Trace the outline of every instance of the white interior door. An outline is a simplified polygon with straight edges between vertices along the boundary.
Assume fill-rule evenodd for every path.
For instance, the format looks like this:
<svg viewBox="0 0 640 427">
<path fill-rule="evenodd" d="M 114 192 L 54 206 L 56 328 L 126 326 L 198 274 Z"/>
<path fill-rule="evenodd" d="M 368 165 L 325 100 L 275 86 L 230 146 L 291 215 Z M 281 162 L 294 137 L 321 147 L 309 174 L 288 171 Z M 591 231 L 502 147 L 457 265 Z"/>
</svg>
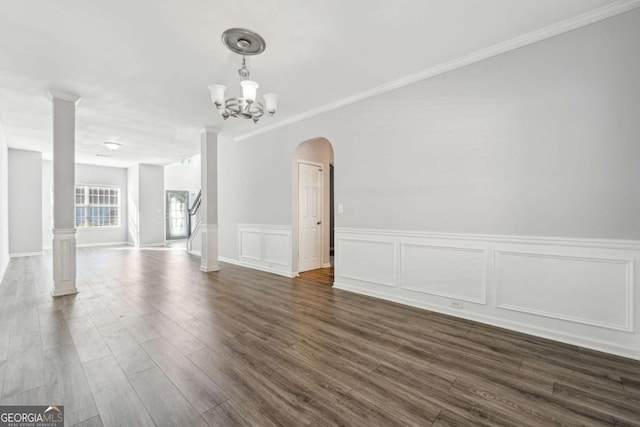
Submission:
<svg viewBox="0 0 640 427">
<path fill-rule="evenodd" d="M 322 208 L 323 186 L 323 171 L 321 165 L 300 162 L 298 165 L 298 185 L 299 193 L 298 197 L 299 250 L 299 266 L 298 270 L 301 272 L 321 268 L 322 266 Z"/>
</svg>

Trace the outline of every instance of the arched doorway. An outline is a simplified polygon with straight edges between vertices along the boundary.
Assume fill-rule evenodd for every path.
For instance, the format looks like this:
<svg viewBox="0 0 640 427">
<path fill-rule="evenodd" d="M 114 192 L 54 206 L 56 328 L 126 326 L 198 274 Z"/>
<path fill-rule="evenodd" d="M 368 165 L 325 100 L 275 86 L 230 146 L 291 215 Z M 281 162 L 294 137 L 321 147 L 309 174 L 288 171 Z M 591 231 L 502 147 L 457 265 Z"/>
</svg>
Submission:
<svg viewBox="0 0 640 427">
<path fill-rule="evenodd" d="M 304 277 L 308 277 L 323 283 L 333 284 L 333 182 L 334 154 L 332 144 L 326 138 L 315 138 L 301 143 L 294 152 L 292 168 L 292 189 L 293 255 L 292 266 Z"/>
</svg>

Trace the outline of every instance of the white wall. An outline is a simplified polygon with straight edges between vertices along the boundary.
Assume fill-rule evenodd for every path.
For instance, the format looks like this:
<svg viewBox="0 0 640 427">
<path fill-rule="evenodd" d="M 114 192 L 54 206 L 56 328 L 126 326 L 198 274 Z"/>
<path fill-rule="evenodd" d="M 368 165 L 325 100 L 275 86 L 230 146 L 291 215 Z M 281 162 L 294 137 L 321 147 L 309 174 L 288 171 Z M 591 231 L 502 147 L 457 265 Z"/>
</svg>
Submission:
<svg viewBox="0 0 640 427">
<path fill-rule="evenodd" d="M 238 259 L 237 223 L 292 225 L 290 160 L 299 142 L 325 136 L 333 145 L 335 158 L 335 201 L 344 205 L 344 214 L 336 214 L 336 228 L 371 230 L 375 241 L 375 230 L 389 230 L 396 238 L 403 230 L 493 236 L 547 236 L 558 238 L 640 239 L 640 143 L 640 128 L 637 124 L 640 113 L 640 52 L 635 44 L 640 38 L 640 10 L 635 10 L 561 35 L 272 131 L 239 142 L 220 138 L 220 223 L 220 254 L 224 257 Z M 639 357 L 640 337 L 638 296 L 631 298 L 632 331 L 602 334 L 601 326 L 588 325 L 578 331 L 569 320 L 523 312 L 522 323 L 532 325 L 539 336 L 548 331 L 574 331 L 556 338 Z M 597 299 L 606 283 L 601 282 L 586 290 L 578 277 L 588 276 L 590 265 L 577 263 L 579 271 L 563 284 Z M 382 244 L 366 247 L 372 257 L 367 266 L 399 260 Z M 488 298 L 492 319 L 514 329 L 505 311 Z M 388 278 L 372 277 L 360 281 L 359 293 L 377 289 L 374 281 L 386 282 Z M 402 290 L 403 303 L 424 303 L 423 295 Z M 357 258 L 341 259 L 337 245 L 339 269 L 357 269 Z M 596 253 L 595 258 L 620 257 L 637 263 L 635 250 L 621 255 Z M 444 311 L 450 302 L 428 294 L 429 305 Z M 518 250 L 534 252 L 540 248 L 527 239 Z M 394 281 L 389 291 L 378 296 L 400 299 Z M 630 279 L 635 295 L 640 295 L 637 279 Z M 537 296 L 550 302 L 554 297 L 551 293 Z M 468 316 L 471 310 L 464 309 L 457 315 Z M 571 271 L 565 264 L 556 271 Z"/>
<path fill-rule="evenodd" d="M 164 166 L 144 165 L 139 165 L 139 177 L 140 181 L 139 185 L 140 215 L 140 245 L 144 246 L 164 244 L 165 240 L 165 221 L 164 170 Z"/>
<path fill-rule="evenodd" d="M 201 184 L 201 160 L 200 155 L 196 155 L 191 158 L 191 163 L 187 164 L 183 164 L 179 162 L 164 166 L 164 184 L 166 190 L 173 190 L 194 192 L 196 193 L 200 190 Z"/>
<path fill-rule="evenodd" d="M 9 261 L 9 252 L 8 247 L 9 243 L 8 212 L 8 148 L 4 136 L 4 132 L 1 122 L 0 125 L 0 283 L 2 280 Z"/>
<path fill-rule="evenodd" d="M 139 211 L 139 166 L 135 165 L 127 169 L 127 192 L 128 196 L 127 205 L 127 238 L 128 244 L 135 246 L 139 246 L 140 242 Z"/>
<path fill-rule="evenodd" d="M 76 241 L 78 246 L 90 246 L 127 243 L 127 202 L 128 198 L 127 185 L 127 170 L 123 168 L 108 167 L 82 164 L 75 164 L 75 180 L 78 185 L 101 185 L 120 188 L 121 202 L 121 226 L 110 228 L 77 228 Z M 43 232 L 43 242 L 45 248 L 51 248 L 52 242 L 52 231 L 53 223 L 52 218 L 51 189 L 53 184 L 52 161 L 44 160 L 42 164 L 42 175 L 43 183 L 42 190 L 43 210 L 42 214 Z"/>
<path fill-rule="evenodd" d="M 13 255 L 42 253 L 42 153 L 38 152 L 13 149 L 8 149 L 8 208 L 9 230 L 9 253 Z"/>
</svg>

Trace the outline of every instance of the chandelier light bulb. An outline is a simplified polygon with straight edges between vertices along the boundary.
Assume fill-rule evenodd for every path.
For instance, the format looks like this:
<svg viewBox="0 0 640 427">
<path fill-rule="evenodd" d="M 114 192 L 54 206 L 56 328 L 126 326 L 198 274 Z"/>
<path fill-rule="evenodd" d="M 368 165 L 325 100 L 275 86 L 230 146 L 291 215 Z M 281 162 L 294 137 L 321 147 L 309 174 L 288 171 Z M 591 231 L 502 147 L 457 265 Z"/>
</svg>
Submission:
<svg viewBox="0 0 640 427">
<path fill-rule="evenodd" d="M 224 85 L 214 84 L 210 84 L 209 88 L 211 92 L 212 101 L 217 108 L 221 108 L 225 102 L 225 92 L 226 88 Z"/>
<path fill-rule="evenodd" d="M 254 102 L 256 98 L 257 90 L 259 86 L 257 82 L 249 80 L 244 80 L 240 82 L 242 89 L 242 97 L 249 102 Z"/>
<path fill-rule="evenodd" d="M 275 114 L 275 113 L 277 109 L 277 104 L 278 98 L 276 94 L 269 93 L 264 95 L 265 105 L 265 109 L 268 114 L 271 115 Z"/>
</svg>

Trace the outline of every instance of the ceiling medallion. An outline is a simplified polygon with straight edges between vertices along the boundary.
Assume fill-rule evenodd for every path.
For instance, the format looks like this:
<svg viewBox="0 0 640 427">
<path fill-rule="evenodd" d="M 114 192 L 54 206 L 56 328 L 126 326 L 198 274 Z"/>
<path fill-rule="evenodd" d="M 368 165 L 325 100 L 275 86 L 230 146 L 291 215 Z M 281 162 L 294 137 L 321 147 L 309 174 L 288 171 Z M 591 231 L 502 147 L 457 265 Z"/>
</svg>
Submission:
<svg viewBox="0 0 640 427">
<path fill-rule="evenodd" d="M 212 101 L 225 121 L 230 117 L 250 119 L 255 123 L 266 113 L 273 117 L 277 109 L 277 94 L 264 94 L 264 103 L 256 101 L 257 90 L 259 86 L 257 82 L 250 80 L 250 72 L 246 65 L 246 56 L 258 55 L 265 50 L 266 44 L 263 38 L 257 33 L 241 28 L 232 28 L 225 31 L 222 35 L 222 40 L 226 47 L 233 52 L 242 56 L 242 65 L 238 72 L 240 79 L 242 97 L 236 98 L 225 98 L 225 85 L 213 84 L 209 86 L 211 93 Z"/>
</svg>

